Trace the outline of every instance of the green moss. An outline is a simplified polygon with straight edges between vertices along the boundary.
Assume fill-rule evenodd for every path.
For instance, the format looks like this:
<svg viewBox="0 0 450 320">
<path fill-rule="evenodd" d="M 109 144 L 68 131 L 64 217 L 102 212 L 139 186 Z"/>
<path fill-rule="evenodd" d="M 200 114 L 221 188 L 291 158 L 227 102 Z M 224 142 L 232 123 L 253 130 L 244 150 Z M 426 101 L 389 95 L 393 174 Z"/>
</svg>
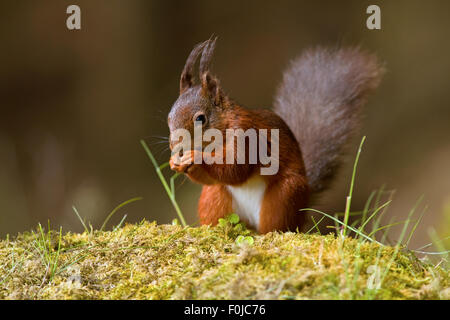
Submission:
<svg viewBox="0 0 450 320">
<path fill-rule="evenodd" d="M 448 270 L 426 264 L 408 252 L 400 251 L 397 255 L 395 248 L 345 238 L 297 233 L 271 233 L 264 235 L 253 234 L 238 224 L 223 223 L 217 227 L 204 226 L 196 228 L 143 222 L 136 225 L 129 224 L 115 231 L 63 235 L 59 243 L 59 232 L 50 232 L 48 240 L 48 252 L 55 267 L 53 276 L 49 277 L 49 265 L 36 245 L 37 233 L 22 233 L 13 240 L 9 239 L 0 242 L 0 299 L 7 299 L 450 299 L 450 283 Z M 382 279 L 381 287 L 376 290 L 376 284 Z"/>
</svg>

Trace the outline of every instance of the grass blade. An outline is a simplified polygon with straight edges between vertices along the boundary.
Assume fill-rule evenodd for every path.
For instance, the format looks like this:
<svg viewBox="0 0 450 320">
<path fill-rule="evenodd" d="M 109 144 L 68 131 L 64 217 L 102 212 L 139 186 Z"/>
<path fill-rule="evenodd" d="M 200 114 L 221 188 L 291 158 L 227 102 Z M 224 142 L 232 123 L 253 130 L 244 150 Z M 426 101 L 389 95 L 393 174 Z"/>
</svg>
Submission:
<svg viewBox="0 0 450 320">
<path fill-rule="evenodd" d="M 82 224 L 86 233 L 89 233 L 89 231 L 84 221 L 81 217 L 78 211 L 75 206 L 72 206 L 73 211 L 74 211 L 77 216 L 79 220 Z"/>
<path fill-rule="evenodd" d="M 162 165 L 161 167 L 160 167 L 157 162 L 144 140 L 140 140 L 141 144 L 152 163 L 163 186 L 164 187 L 181 222 L 184 227 L 187 226 L 186 222 L 182 213 L 175 198 L 174 193 L 172 193 L 171 189 L 168 184 L 163 174 L 162 173 L 161 168 L 162 166 L 162 168 L 167 167 L 168 163 Z"/>
<path fill-rule="evenodd" d="M 310 211 L 314 212 L 319 213 L 331 219 L 337 223 L 341 225 L 344 225 L 344 223 L 338 219 L 328 214 L 318 210 L 310 208 L 306 208 L 308 209 L 302 209 L 299 211 Z M 354 232 L 369 241 L 372 242 L 379 244 L 380 246 L 384 246 L 383 244 L 369 237 L 363 233 L 356 229 L 350 226 L 347 226 L 349 230 L 353 231 Z"/>
<path fill-rule="evenodd" d="M 354 164 L 351 182 L 350 187 L 349 194 L 346 200 L 346 206 L 345 210 L 343 235 L 344 236 L 346 235 L 346 231 L 348 223 L 353 192 L 357 166 L 364 142 L 365 142 L 366 136 L 364 136 L 361 141 L 356 157 Z"/>
<path fill-rule="evenodd" d="M 130 199 L 120 204 L 115 208 L 111 211 L 111 212 L 107 217 L 103 223 L 100 229 L 100 231 L 103 231 L 107 223 L 114 214 L 121 208 L 133 202 L 138 201 L 144 199 L 141 197 L 137 197 Z"/>
<path fill-rule="evenodd" d="M 317 230 L 319 234 L 321 234 L 320 229 L 319 230 L 318 226 L 325 218 L 325 216 L 321 218 L 317 223 L 312 215 L 311 218 L 314 224 L 312 228 L 305 233 L 308 234 L 313 230 L 315 229 Z"/>
</svg>

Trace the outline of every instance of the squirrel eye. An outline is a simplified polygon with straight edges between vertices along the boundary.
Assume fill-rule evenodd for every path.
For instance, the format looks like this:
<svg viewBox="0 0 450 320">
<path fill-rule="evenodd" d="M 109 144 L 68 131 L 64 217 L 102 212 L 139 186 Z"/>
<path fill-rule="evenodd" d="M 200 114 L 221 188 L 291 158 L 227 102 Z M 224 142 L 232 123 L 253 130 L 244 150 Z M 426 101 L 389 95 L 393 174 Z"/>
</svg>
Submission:
<svg viewBox="0 0 450 320">
<path fill-rule="evenodd" d="M 200 114 L 196 116 L 195 119 L 196 122 L 201 122 L 203 124 L 207 123 L 206 122 L 206 116 L 204 114 Z"/>
</svg>

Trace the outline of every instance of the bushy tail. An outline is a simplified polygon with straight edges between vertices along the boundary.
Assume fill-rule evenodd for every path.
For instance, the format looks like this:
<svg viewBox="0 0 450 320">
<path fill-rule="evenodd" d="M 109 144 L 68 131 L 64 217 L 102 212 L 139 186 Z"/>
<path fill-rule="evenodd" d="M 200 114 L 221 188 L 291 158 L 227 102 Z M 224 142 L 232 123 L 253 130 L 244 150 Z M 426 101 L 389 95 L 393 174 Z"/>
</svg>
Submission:
<svg viewBox="0 0 450 320">
<path fill-rule="evenodd" d="M 313 193 L 325 189 L 329 181 L 335 174 L 341 162 L 341 156 L 343 149 L 360 123 L 360 109 L 366 101 L 368 94 L 374 90 L 379 85 L 384 69 L 379 63 L 376 56 L 362 51 L 358 47 L 333 49 L 317 48 L 309 50 L 293 61 L 290 66 L 284 74 L 283 81 L 277 92 L 274 104 L 274 111 L 280 115 L 290 127 L 299 142 L 302 151 L 310 187 Z"/>
</svg>

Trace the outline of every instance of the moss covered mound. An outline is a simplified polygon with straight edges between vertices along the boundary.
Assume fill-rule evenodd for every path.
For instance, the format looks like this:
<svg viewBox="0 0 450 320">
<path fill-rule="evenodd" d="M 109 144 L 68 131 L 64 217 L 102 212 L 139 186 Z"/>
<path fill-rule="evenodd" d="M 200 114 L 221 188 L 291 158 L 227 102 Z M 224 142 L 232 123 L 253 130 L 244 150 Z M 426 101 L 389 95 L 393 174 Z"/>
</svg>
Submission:
<svg viewBox="0 0 450 320">
<path fill-rule="evenodd" d="M 131 225 L 109 232 L 86 232 L 81 234 L 37 231 L 19 235 L 13 240 L 7 239 L 0 242 L 0 299 L 7 299 L 450 299 L 450 284 L 448 271 L 422 262 L 409 253 L 367 242 L 362 243 L 350 238 L 343 239 L 330 235 L 325 236 L 296 233 L 271 233 L 264 235 L 252 234 L 236 225 L 225 223 L 217 227 L 186 227 L 143 222 L 136 225 Z"/>
</svg>

